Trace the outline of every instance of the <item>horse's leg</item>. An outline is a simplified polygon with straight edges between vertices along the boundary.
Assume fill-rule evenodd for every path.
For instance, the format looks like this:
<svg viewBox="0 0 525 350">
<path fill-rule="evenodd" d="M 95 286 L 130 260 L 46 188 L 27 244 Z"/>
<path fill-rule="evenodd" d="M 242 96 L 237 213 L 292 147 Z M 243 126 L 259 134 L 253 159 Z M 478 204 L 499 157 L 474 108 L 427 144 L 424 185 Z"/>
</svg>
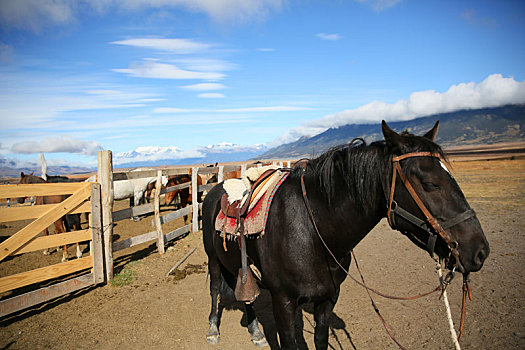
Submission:
<svg viewBox="0 0 525 350">
<path fill-rule="evenodd" d="M 291 349 L 295 350 L 297 348 L 295 338 L 295 314 L 297 306 L 295 301 L 284 295 L 276 295 L 272 294 L 272 302 L 274 317 L 276 322 L 276 326 L 278 331 L 281 349 Z"/>
<path fill-rule="evenodd" d="M 47 248 L 43 250 L 43 255 L 50 255 L 51 252 L 49 248 Z M 46 228 L 42 231 L 42 235 L 44 236 L 48 236 L 49 234 L 48 228 Z"/>
<path fill-rule="evenodd" d="M 74 222 L 73 227 L 75 231 L 78 231 L 82 229 L 80 219 L 80 214 L 72 214 L 70 215 L 75 215 L 73 218 Z M 78 241 L 76 244 L 76 254 L 77 258 L 81 258 L 82 256 L 82 251 L 80 247 L 80 243 Z"/>
<path fill-rule="evenodd" d="M 208 266 L 210 277 L 210 287 L 211 305 L 211 309 L 209 317 L 209 323 L 210 327 L 206 335 L 207 342 L 210 344 L 216 344 L 220 341 L 219 332 L 220 317 L 218 311 L 218 305 L 220 292 L 221 282 L 221 271 L 219 263 L 217 259 L 213 257 L 209 257 L 208 262 Z"/>
<path fill-rule="evenodd" d="M 62 218 L 54 222 L 55 232 L 55 234 L 60 234 L 65 232 L 63 221 L 64 219 Z M 68 257 L 67 246 L 63 244 L 62 249 L 63 251 L 62 262 L 68 261 Z M 57 250 L 59 250 L 58 247 Z"/>
<path fill-rule="evenodd" d="M 329 320 L 333 310 L 334 304 L 331 300 L 327 300 L 314 306 L 314 317 L 315 323 L 314 342 L 317 350 L 323 350 L 328 348 L 329 326 Z"/>
<path fill-rule="evenodd" d="M 180 198 L 179 196 L 181 206 L 179 207 L 184 208 L 189 204 L 191 204 L 191 200 L 189 200 L 189 198 L 182 193 L 180 193 Z M 184 223 L 187 224 L 188 215 L 185 215 L 184 218 Z"/>
<path fill-rule="evenodd" d="M 142 194 L 138 193 L 134 193 L 134 197 L 129 200 L 133 199 L 134 201 L 134 206 L 139 206 L 142 198 Z M 131 220 L 135 221 L 139 221 L 141 220 L 140 217 L 136 216 L 132 216 Z"/>
<path fill-rule="evenodd" d="M 251 340 L 256 346 L 260 347 L 267 346 L 268 343 L 264 335 L 260 330 L 258 321 L 255 314 L 254 309 L 252 304 L 246 304 L 246 314 L 248 322 L 248 330 L 251 336 Z"/>
</svg>

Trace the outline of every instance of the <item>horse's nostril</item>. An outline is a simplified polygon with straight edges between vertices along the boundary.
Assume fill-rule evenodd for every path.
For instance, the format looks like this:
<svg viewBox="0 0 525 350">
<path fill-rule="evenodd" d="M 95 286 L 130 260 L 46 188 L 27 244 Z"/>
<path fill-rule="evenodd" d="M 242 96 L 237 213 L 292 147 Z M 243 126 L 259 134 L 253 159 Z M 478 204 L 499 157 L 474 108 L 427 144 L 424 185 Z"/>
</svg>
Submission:
<svg viewBox="0 0 525 350">
<path fill-rule="evenodd" d="M 487 247 L 482 247 L 479 251 L 477 255 L 476 254 L 476 259 L 475 263 L 478 265 L 482 265 L 485 260 L 488 256 L 489 252 L 489 248 Z"/>
</svg>

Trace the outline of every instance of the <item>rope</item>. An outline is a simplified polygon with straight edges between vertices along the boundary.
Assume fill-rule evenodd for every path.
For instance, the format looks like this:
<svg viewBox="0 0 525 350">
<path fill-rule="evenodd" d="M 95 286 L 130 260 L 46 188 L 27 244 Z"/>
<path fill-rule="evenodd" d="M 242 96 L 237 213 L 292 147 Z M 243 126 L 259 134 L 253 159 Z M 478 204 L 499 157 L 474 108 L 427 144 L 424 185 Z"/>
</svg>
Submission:
<svg viewBox="0 0 525 350">
<path fill-rule="evenodd" d="M 448 323 L 449 325 L 450 334 L 456 350 L 461 350 L 461 349 L 455 329 L 454 324 L 452 318 L 450 307 L 448 300 L 446 289 L 444 288 L 442 293 L 443 299 L 445 305 Z M 444 284 L 441 265 L 438 261 L 436 269 L 441 284 Z"/>
</svg>

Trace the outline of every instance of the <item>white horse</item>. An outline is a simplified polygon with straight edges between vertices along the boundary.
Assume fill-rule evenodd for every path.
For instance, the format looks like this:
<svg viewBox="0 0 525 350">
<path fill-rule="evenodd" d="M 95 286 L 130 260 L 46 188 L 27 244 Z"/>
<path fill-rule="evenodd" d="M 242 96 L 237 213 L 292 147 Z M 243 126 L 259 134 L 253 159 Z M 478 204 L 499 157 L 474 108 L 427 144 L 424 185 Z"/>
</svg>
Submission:
<svg viewBox="0 0 525 350">
<path fill-rule="evenodd" d="M 143 178 L 113 181 L 114 193 L 114 200 L 121 200 L 129 198 L 133 198 L 133 205 L 137 207 L 140 203 L 149 184 L 155 183 L 157 178 L 155 177 L 146 177 L 148 178 Z M 163 186 L 167 186 L 166 185 L 168 181 L 168 176 L 162 176 L 161 181 Z M 86 180 L 86 182 L 92 182 L 96 181 L 96 175 L 93 175 Z M 130 219 L 134 220 L 138 220 L 138 217 L 135 216 Z"/>
</svg>

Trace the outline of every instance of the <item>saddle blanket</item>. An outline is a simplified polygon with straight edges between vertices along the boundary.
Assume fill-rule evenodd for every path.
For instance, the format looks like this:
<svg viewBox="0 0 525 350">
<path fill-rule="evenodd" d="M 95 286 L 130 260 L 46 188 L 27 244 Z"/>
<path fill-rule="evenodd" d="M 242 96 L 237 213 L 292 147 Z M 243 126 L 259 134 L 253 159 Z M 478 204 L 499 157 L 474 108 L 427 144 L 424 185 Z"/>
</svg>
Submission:
<svg viewBox="0 0 525 350">
<path fill-rule="evenodd" d="M 246 216 L 244 218 L 244 235 L 250 235 L 259 234 L 263 236 L 272 200 L 280 185 L 285 181 L 290 172 L 283 172 L 278 170 L 261 184 L 253 193 Z M 237 219 L 233 217 L 227 216 L 220 210 L 215 222 L 215 230 L 222 234 L 233 235 L 240 235 L 237 231 Z"/>
</svg>

